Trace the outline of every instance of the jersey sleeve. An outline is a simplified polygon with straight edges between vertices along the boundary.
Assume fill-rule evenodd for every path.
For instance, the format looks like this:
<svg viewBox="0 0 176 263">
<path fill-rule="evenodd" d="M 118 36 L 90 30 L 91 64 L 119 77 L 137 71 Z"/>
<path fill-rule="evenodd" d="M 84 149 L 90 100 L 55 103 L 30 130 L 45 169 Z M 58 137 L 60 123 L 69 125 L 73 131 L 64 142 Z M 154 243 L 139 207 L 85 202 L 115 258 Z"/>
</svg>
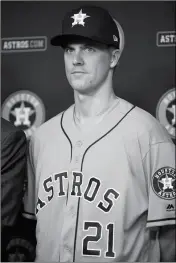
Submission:
<svg viewBox="0 0 176 263">
<path fill-rule="evenodd" d="M 25 218 L 32 219 L 36 219 L 35 213 L 36 199 L 36 175 L 34 157 L 35 159 L 36 142 L 35 137 L 31 137 L 30 141 L 29 142 L 28 152 L 27 159 L 27 186 L 26 191 L 24 195 L 24 199 L 23 202 L 24 208 L 23 215 Z"/>
<path fill-rule="evenodd" d="M 143 160 L 144 169 L 148 179 L 148 195 L 149 201 L 148 210 L 147 227 L 152 227 L 176 224 L 175 207 L 176 188 L 176 184 L 175 177 L 176 177 L 175 170 L 175 145 L 170 141 L 164 141 L 151 145 L 148 152 Z"/>
</svg>

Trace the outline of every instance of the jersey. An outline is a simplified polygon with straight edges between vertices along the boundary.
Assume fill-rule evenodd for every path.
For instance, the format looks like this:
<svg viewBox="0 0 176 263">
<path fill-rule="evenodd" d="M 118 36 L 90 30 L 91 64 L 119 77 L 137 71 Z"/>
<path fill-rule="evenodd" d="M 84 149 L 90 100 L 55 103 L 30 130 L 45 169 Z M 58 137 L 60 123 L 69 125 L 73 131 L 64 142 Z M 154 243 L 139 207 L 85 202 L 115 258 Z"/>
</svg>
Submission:
<svg viewBox="0 0 176 263">
<path fill-rule="evenodd" d="M 70 261 L 93 262 L 144 261 L 153 261 L 158 262 L 160 258 L 159 244 L 157 230 L 154 238 L 150 239 L 151 229 L 166 225 L 176 224 L 175 211 L 175 160 L 174 155 L 175 147 L 167 132 L 152 115 L 122 99 L 118 99 L 117 105 L 89 132 L 82 132 L 75 124 L 73 117 L 74 105 L 41 125 L 31 138 L 29 156 L 28 189 L 25 197 L 24 206 L 26 215 L 34 214 L 37 220 L 36 232 L 37 242 L 36 260 L 61 262 Z"/>
</svg>

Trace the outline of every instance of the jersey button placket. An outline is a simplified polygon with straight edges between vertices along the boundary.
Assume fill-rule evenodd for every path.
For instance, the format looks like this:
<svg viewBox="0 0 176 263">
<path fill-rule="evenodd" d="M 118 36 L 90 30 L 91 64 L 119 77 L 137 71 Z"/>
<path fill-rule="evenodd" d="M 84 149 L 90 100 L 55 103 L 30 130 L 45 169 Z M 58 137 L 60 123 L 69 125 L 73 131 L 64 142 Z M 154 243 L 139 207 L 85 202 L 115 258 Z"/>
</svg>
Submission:
<svg viewBox="0 0 176 263">
<path fill-rule="evenodd" d="M 60 252 L 60 258 L 61 262 L 68 261 L 70 261 L 69 262 L 73 260 L 74 245 L 75 227 L 76 223 L 77 207 L 77 201 L 70 196 L 70 193 L 71 189 L 69 190 L 67 206 L 65 210 L 64 222 L 62 230 L 62 246 Z"/>
<path fill-rule="evenodd" d="M 61 261 L 72 261 L 72 255 L 73 257 L 75 230 L 77 213 L 78 197 L 74 196 L 71 196 L 73 177 L 72 172 L 77 171 L 79 172 L 81 168 L 81 155 L 83 143 L 81 140 L 77 140 L 73 148 L 73 152 L 70 170 L 71 171 L 69 181 L 70 186 L 71 186 L 69 190 L 68 199 L 64 223 L 64 227 L 63 231 L 62 240 Z"/>
<path fill-rule="evenodd" d="M 75 164 L 79 164 L 80 160 L 80 155 L 76 155 L 74 158 L 74 160 Z"/>
<path fill-rule="evenodd" d="M 80 148 L 83 144 L 84 143 L 80 140 L 79 139 L 76 143 L 76 147 Z"/>
<path fill-rule="evenodd" d="M 81 167 L 80 168 L 81 164 L 81 156 L 83 155 L 81 155 L 83 143 L 81 140 L 77 140 L 79 141 L 76 141 L 75 146 L 73 150 L 73 153 L 72 164 L 74 168 L 73 171 L 80 171 Z"/>
</svg>

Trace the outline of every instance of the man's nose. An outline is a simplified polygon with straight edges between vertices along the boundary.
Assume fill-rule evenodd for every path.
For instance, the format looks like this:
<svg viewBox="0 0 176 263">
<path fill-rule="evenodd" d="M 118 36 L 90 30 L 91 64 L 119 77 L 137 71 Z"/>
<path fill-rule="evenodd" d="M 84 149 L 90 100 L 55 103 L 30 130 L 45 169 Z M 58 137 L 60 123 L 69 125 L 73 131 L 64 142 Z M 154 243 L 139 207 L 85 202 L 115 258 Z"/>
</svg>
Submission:
<svg viewBox="0 0 176 263">
<path fill-rule="evenodd" d="M 83 65 L 84 63 L 84 61 L 80 51 L 76 51 L 78 52 L 75 52 L 73 59 L 73 65 Z"/>
</svg>

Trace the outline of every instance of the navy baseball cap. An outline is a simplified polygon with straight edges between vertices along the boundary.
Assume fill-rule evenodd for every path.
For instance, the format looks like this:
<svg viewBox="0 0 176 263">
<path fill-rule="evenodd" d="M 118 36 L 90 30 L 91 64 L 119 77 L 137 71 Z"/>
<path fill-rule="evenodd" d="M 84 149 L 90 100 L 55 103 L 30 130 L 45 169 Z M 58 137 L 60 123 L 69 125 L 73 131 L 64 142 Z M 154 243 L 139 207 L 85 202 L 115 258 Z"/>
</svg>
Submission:
<svg viewBox="0 0 176 263">
<path fill-rule="evenodd" d="M 100 7 L 94 6 L 82 6 L 67 13 L 63 19 L 62 28 L 62 34 L 55 36 L 51 39 L 51 44 L 54 46 L 65 46 L 68 42 L 76 40 L 88 39 L 94 41 L 108 45 L 116 47 L 118 50 L 120 47 L 120 38 L 118 29 L 112 17 L 107 10 Z"/>
</svg>

